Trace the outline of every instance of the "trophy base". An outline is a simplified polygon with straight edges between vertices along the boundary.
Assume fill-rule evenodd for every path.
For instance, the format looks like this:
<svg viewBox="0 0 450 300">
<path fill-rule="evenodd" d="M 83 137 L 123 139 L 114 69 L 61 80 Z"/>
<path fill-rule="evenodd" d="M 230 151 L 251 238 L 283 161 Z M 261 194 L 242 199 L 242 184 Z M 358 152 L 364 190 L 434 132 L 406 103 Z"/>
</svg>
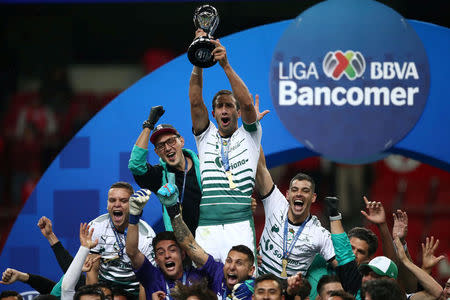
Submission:
<svg viewBox="0 0 450 300">
<path fill-rule="evenodd" d="M 212 52 L 215 48 L 215 44 L 212 43 L 209 38 L 205 37 L 200 37 L 192 42 L 188 49 L 188 57 L 190 62 L 194 65 L 201 68 L 207 68 L 211 67 L 217 63 L 214 59 Z"/>
</svg>

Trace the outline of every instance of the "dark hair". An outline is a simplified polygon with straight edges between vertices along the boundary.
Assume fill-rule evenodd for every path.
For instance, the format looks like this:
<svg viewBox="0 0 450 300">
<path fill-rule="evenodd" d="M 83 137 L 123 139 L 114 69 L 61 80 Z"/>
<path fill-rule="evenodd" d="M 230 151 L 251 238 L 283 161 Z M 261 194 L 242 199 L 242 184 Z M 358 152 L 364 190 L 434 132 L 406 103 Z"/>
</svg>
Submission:
<svg viewBox="0 0 450 300">
<path fill-rule="evenodd" d="M 112 286 L 108 283 L 104 281 L 100 281 L 96 283 L 91 285 L 93 288 L 97 288 L 95 287 L 102 289 L 109 289 L 112 295 Z"/>
<path fill-rule="evenodd" d="M 244 245 L 236 245 L 232 247 L 229 252 L 234 251 L 240 252 L 246 255 L 250 263 L 250 265 L 253 265 L 255 259 L 252 250 L 246 246 Z"/>
<path fill-rule="evenodd" d="M 75 300 L 80 300 L 81 297 L 85 295 L 99 295 L 101 300 L 105 300 L 106 298 L 101 288 L 95 285 L 87 285 L 80 287 L 75 294 L 73 298 Z"/>
<path fill-rule="evenodd" d="M 258 284 L 258 283 L 269 280 L 273 280 L 273 281 L 277 282 L 280 293 L 281 296 L 283 293 L 283 283 L 280 278 L 279 278 L 273 274 L 269 273 L 265 274 L 264 274 L 256 278 L 254 284 L 254 289 L 256 293 L 256 288 Z"/>
<path fill-rule="evenodd" d="M 305 299 L 308 295 L 309 297 L 312 288 L 310 283 L 309 282 L 306 278 L 302 277 L 301 282 L 302 282 L 300 286 L 299 290 L 297 293 L 297 295 L 301 297 L 301 299 Z"/>
<path fill-rule="evenodd" d="M 329 297 L 338 296 L 342 298 L 344 300 L 355 300 L 355 297 L 349 293 L 343 290 L 339 290 L 337 291 L 332 291 L 329 296 Z"/>
<path fill-rule="evenodd" d="M 156 248 L 157 244 L 161 241 L 167 240 L 171 240 L 178 244 L 178 243 L 174 234 L 172 231 L 164 231 L 157 234 L 156 235 L 153 239 L 152 241 L 152 245 L 155 253 L 156 255 Z"/>
<path fill-rule="evenodd" d="M 135 299 L 136 297 L 122 288 L 123 287 L 117 286 L 113 286 L 112 288 L 112 292 L 113 296 L 123 296 L 127 298 L 125 299 L 132 300 L 130 299 Z"/>
<path fill-rule="evenodd" d="M 368 256 L 371 257 L 376 251 L 378 247 L 378 237 L 369 229 L 362 227 L 353 227 L 348 233 L 348 238 L 350 239 L 353 237 L 357 238 L 364 241 L 368 244 Z"/>
<path fill-rule="evenodd" d="M 222 95 L 230 95 L 234 101 L 235 103 L 237 111 L 238 109 L 239 111 L 240 107 L 239 101 L 236 100 L 233 95 L 232 91 L 226 90 L 219 90 L 214 96 L 212 102 L 212 107 L 213 111 L 214 111 L 216 104 L 218 98 Z"/>
<path fill-rule="evenodd" d="M 202 280 L 193 284 L 189 286 L 184 285 L 177 281 L 176 287 L 171 290 L 171 297 L 175 300 L 185 300 L 191 296 L 197 296 L 201 300 L 217 300 L 217 296 L 212 290 L 208 289 L 208 283 L 205 277 Z"/>
<path fill-rule="evenodd" d="M 59 300 L 59 298 L 53 295 L 47 294 L 43 294 L 45 295 L 39 295 L 33 298 L 33 300 Z"/>
<path fill-rule="evenodd" d="M 315 188 L 315 182 L 312 177 L 304 173 L 297 173 L 290 181 L 289 188 L 290 188 L 295 180 L 302 181 L 304 180 L 309 182 L 311 183 L 311 187 L 314 194 Z"/>
<path fill-rule="evenodd" d="M 4 291 L 0 293 L 0 299 L 8 297 L 16 296 L 18 300 L 22 300 L 23 299 L 22 294 L 21 296 L 18 292 L 10 290 L 6 290 L 8 291 Z"/>
<path fill-rule="evenodd" d="M 115 188 L 120 188 L 129 190 L 131 196 L 134 192 L 134 190 L 133 188 L 129 183 L 120 181 L 111 185 L 110 189 Z"/>
<path fill-rule="evenodd" d="M 406 295 L 402 291 L 398 285 L 395 280 L 383 278 L 380 279 L 376 279 L 367 281 L 362 285 L 361 290 L 361 298 L 365 300 L 366 293 L 369 294 L 372 300 L 406 300 Z"/>
<path fill-rule="evenodd" d="M 324 285 L 329 284 L 327 283 L 339 282 L 340 284 L 340 281 L 337 275 L 323 275 L 318 282 L 317 287 L 317 293 L 320 295 L 323 290 Z"/>
</svg>

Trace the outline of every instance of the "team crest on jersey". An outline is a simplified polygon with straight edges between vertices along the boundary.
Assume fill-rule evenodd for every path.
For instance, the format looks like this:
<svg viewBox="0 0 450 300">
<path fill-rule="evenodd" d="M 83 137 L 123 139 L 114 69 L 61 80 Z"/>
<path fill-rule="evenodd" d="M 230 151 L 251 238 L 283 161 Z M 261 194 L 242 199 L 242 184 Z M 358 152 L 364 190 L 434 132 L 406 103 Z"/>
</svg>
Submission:
<svg viewBox="0 0 450 300">
<path fill-rule="evenodd" d="M 276 223 L 273 227 L 272 225 L 271 231 L 273 232 L 277 232 L 275 233 L 279 232 L 279 228 Z"/>
</svg>

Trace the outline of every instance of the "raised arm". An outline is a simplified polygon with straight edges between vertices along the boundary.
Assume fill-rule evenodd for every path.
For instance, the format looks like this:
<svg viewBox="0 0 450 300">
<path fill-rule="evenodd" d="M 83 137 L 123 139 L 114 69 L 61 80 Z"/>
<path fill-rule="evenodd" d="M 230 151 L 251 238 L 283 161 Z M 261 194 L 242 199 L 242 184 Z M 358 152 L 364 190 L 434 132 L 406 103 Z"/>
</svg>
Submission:
<svg viewBox="0 0 450 300">
<path fill-rule="evenodd" d="M 365 211 L 361 211 L 367 220 L 377 225 L 379 229 L 382 242 L 382 247 L 384 255 L 389 258 L 395 262 L 399 261 L 398 260 L 395 252 L 391 234 L 386 221 L 386 216 L 384 208 L 381 202 L 370 201 L 364 196 L 364 200 L 368 213 Z"/>
<path fill-rule="evenodd" d="M 43 276 L 26 273 L 10 268 L 8 268 L 3 272 L 0 284 L 4 284 L 6 285 L 11 284 L 17 281 L 19 281 L 27 284 L 41 294 L 49 294 L 56 283 L 53 281 Z"/>
<path fill-rule="evenodd" d="M 424 289 L 424 291 L 418 292 L 414 294 L 410 299 L 413 300 L 418 300 L 435 299 L 439 298 L 443 290 L 439 283 L 434 280 L 428 273 L 417 266 L 408 258 L 403 248 L 403 246 L 398 236 L 394 241 L 394 242 L 400 262 L 409 270 L 412 272 Z"/>
<path fill-rule="evenodd" d="M 162 204 L 166 206 L 169 217 L 170 217 L 175 236 L 181 248 L 185 250 L 188 255 L 199 268 L 203 266 L 208 261 L 208 254 L 198 245 L 189 229 L 183 220 L 180 210 L 180 205 L 178 202 L 178 190 L 175 184 L 169 183 L 160 188 L 158 191 L 158 197 Z"/>
<path fill-rule="evenodd" d="M 133 269 L 137 270 L 141 267 L 145 260 L 145 255 L 140 251 L 138 247 L 139 237 L 139 224 L 140 216 L 145 205 L 148 201 L 151 193 L 148 189 L 141 189 L 133 194 L 129 199 L 130 211 L 129 222 L 126 240 L 126 252 L 132 263 Z"/>
<path fill-rule="evenodd" d="M 198 133 L 207 128 L 209 122 L 208 111 L 203 99 L 202 91 L 203 87 L 203 69 L 196 66 L 194 66 L 191 75 L 189 85 L 189 96 L 191 111 L 191 115 L 194 133 Z M 205 36 L 206 34 L 202 29 L 198 29 L 195 35 L 196 38 L 200 36 Z"/>
<path fill-rule="evenodd" d="M 219 62 L 220 65 L 223 69 L 230 83 L 232 90 L 234 96 L 239 103 L 240 104 L 242 121 L 248 124 L 253 123 L 257 121 L 257 116 L 252 97 L 247 87 L 243 81 L 234 70 L 229 63 L 225 47 L 221 44 L 219 40 L 211 40 L 216 46 L 212 53 L 214 55 L 214 59 Z"/>
<path fill-rule="evenodd" d="M 155 125 L 159 119 L 164 113 L 164 110 L 162 106 L 155 106 L 151 108 L 148 119 L 144 121 L 142 130 L 132 150 L 129 161 L 128 166 L 129 170 L 135 175 L 141 175 L 145 174 L 148 170 L 146 158 L 148 153 L 148 146 L 151 133 L 151 130 L 153 130 Z"/>
<path fill-rule="evenodd" d="M 267 168 L 265 157 L 262 146 L 260 149 L 260 154 L 258 162 L 256 175 L 255 180 L 255 186 L 256 190 L 261 196 L 265 196 L 272 190 L 274 183 L 268 169 Z"/>
<path fill-rule="evenodd" d="M 89 254 L 90 249 L 96 246 L 99 240 L 92 241 L 92 237 L 94 229 L 92 228 L 90 231 L 90 226 L 85 223 L 80 223 L 80 243 L 81 245 L 76 255 L 67 271 L 64 276 L 61 287 L 61 300 L 72 300 L 75 293 L 75 287 L 82 270 L 85 261 Z"/>
<path fill-rule="evenodd" d="M 198 267 L 200 268 L 207 262 L 208 258 L 208 254 L 198 245 L 189 229 L 183 220 L 181 214 L 179 214 L 171 219 L 172 225 L 174 232 L 176 238 L 181 247 L 185 250 L 187 254 Z"/>
<path fill-rule="evenodd" d="M 408 218 L 407 213 L 399 209 L 393 213 L 393 219 L 394 221 L 392 231 L 392 235 L 393 239 L 399 238 L 405 250 L 407 257 L 412 260 L 408 250 L 406 246 L 406 240 L 408 229 Z M 406 291 L 408 293 L 415 291 L 417 287 L 417 279 L 403 264 L 399 264 L 398 269 L 399 269 L 398 280 L 399 283 Z"/>
</svg>

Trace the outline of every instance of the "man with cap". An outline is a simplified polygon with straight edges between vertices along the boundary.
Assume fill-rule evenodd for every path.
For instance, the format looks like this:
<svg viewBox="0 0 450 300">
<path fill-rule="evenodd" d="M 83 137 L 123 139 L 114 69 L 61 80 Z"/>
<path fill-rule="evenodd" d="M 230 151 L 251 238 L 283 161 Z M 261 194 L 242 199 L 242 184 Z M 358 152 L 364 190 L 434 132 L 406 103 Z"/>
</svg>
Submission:
<svg viewBox="0 0 450 300">
<path fill-rule="evenodd" d="M 387 278 L 391 279 L 396 280 L 398 274 L 398 270 L 397 266 L 393 261 L 388 258 L 384 256 L 378 256 L 371 260 L 368 264 L 364 264 L 360 266 L 360 270 L 363 276 L 362 279 L 362 283 L 372 280 L 382 278 Z"/>
<path fill-rule="evenodd" d="M 407 295 L 407 300 L 414 300 L 437 299 L 442 293 L 443 289 L 428 273 L 417 266 L 407 257 L 403 246 L 398 237 L 394 239 L 394 243 L 400 263 L 404 265 L 417 279 L 424 290 Z M 390 259 L 384 256 L 378 256 L 371 260 L 368 264 L 364 264 L 360 266 L 360 270 L 363 276 L 362 281 L 363 285 L 372 280 L 386 279 L 395 280 L 397 279 L 398 271 L 397 265 Z"/>
<path fill-rule="evenodd" d="M 168 182 L 168 175 L 172 172 L 175 176 L 175 182 L 180 192 L 180 202 L 183 208 L 183 219 L 191 232 L 195 235 L 195 231 L 198 225 L 199 215 L 199 206 L 201 198 L 201 189 L 200 170 L 198 157 L 193 151 L 184 148 L 184 139 L 172 125 L 166 124 L 160 124 L 154 128 L 154 126 L 164 111 L 161 106 L 152 107 L 149 118 L 143 124 L 143 129 L 136 142 L 133 148 L 129 162 L 128 167 L 132 173 L 137 184 L 142 188 L 148 189 L 156 194 L 159 188 Z M 149 139 L 154 146 L 154 151 L 159 157 L 159 164 L 152 165 L 146 161 L 148 150 Z M 170 220 L 167 215 L 166 209 L 163 207 L 163 217 L 166 230 L 172 231 Z"/>
</svg>

